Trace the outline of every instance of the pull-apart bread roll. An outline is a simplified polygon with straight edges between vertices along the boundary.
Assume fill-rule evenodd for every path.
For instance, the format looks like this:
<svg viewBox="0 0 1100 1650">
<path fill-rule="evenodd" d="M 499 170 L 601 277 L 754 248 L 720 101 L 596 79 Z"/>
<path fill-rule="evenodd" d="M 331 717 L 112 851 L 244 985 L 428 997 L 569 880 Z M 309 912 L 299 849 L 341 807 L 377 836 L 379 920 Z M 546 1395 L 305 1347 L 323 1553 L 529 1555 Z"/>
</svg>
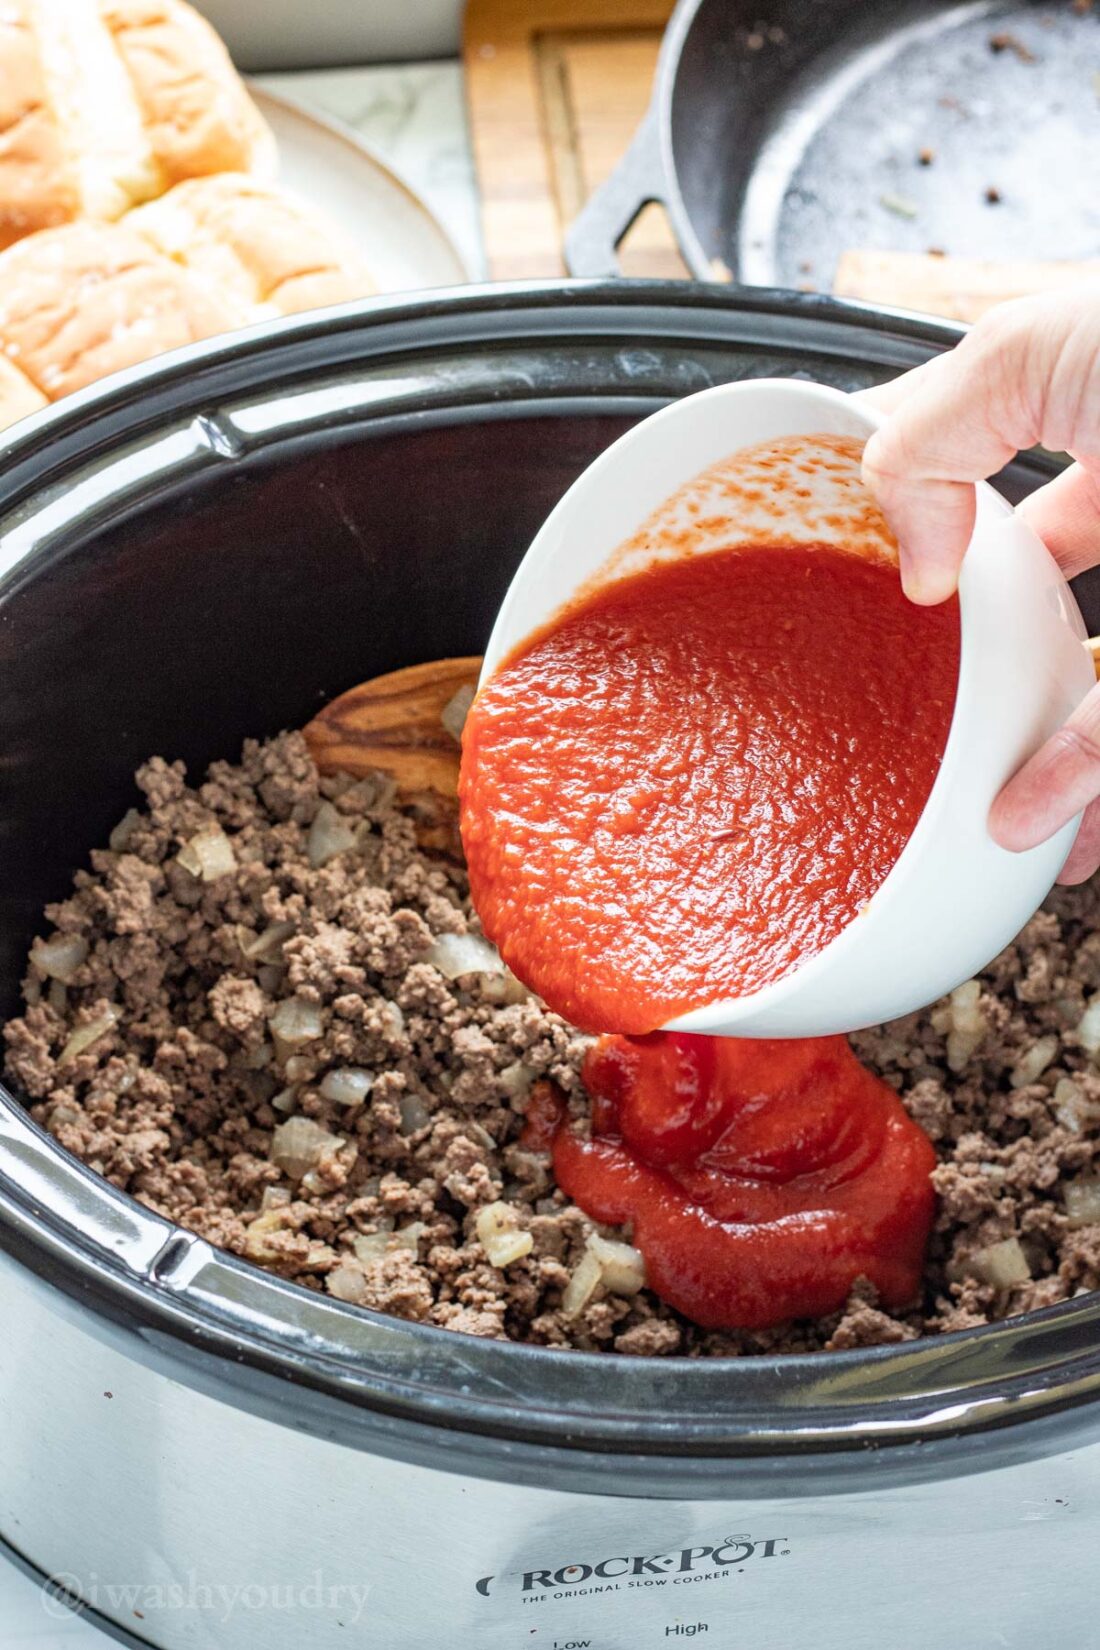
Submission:
<svg viewBox="0 0 1100 1650">
<path fill-rule="evenodd" d="M 133 211 L 115 225 L 84 220 L 26 237 L 0 253 L 0 427 L 103 376 L 166 351 L 258 320 L 369 295 L 376 289 L 368 270 L 339 232 L 283 196 L 243 176 L 227 175 L 180 184 L 158 201 Z"/>
<path fill-rule="evenodd" d="M 371 295 L 377 287 L 354 246 L 335 227 L 298 206 L 279 192 L 244 176 L 221 175 L 181 184 L 162 198 L 131 213 L 125 222 L 154 246 L 252 311 L 254 317 L 293 313 Z"/>
<path fill-rule="evenodd" d="M 0 430 L 47 405 L 47 397 L 41 393 L 25 374 L 5 356 L 0 353 Z"/>
<path fill-rule="evenodd" d="M 0 375 L 0 417 L 7 421 L 17 416 L 4 392 L 5 375 L 14 368 L 27 382 L 31 395 L 53 401 L 109 373 L 143 361 L 159 353 L 226 331 L 251 319 L 234 302 L 153 249 L 142 237 L 123 226 L 81 222 L 41 233 L 17 243 L 0 255 L 0 349 L 7 365 Z M 23 412 L 43 403 L 37 398 Z"/>
<path fill-rule="evenodd" d="M 0 248 L 34 231 L 82 218 L 111 220 L 184 180 L 226 170 L 272 176 L 276 164 L 273 138 L 241 83 L 217 34 L 182 0 L 4 0 L 0 10 Z"/>
</svg>

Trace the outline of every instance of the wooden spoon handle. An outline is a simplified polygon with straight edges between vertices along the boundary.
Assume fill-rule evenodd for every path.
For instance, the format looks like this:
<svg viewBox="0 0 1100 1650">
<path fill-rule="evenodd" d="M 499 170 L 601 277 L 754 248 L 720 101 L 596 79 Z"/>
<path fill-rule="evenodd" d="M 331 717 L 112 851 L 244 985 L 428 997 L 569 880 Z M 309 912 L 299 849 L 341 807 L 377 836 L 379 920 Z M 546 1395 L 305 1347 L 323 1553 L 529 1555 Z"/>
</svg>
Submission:
<svg viewBox="0 0 1100 1650">
<path fill-rule="evenodd" d="M 392 773 L 403 795 L 432 793 L 453 799 L 457 794 L 460 754 L 460 739 L 444 724 L 444 713 L 450 706 L 453 725 L 459 726 L 475 690 L 482 662 L 479 656 L 434 661 L 401 669 L 367 681 L 330 702 L 303 730 L 312 755 L 322 773 L 345 772 L 357 777 L 376 769 Z"/>
<path fill-rule="evenodd" d="M 376 677 L 352 689 L 328 704 L 303 730 L 312 755 L 322 773 L 345 772 L 357 777 L 378 769 L 392 774 L 403 797 L 421 800 L 432 796 L 453 801 L 457 794 L 461 750 L 459 740 L 442 719 L 449 708 L 451 725 L 458 727 L 475 691 L 482 664 L 480 655 L 427 662 Z M 1086 642 L 1100 679 L 1100 636 Z"/>
</svg>

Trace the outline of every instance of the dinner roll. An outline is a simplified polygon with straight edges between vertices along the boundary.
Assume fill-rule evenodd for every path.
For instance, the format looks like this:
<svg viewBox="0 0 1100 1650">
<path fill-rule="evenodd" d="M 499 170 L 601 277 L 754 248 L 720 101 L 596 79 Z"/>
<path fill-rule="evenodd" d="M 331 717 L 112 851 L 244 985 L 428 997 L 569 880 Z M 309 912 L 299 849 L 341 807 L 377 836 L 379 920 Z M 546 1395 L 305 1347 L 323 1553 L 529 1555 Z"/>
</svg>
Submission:
<svg viewBox="0 0 1100 1650">
<path fill-rule="evenodd" d="M 182 0 L 6 0 L 0 11 L 0 248 L 32 232 L 83 217 L 111 220 L 185 179 L 225 170 L 274 174 L 274 142 L 212 28 Z"/>
<path fill-rule="evenodd" d="M 52 401 L 114 371 L 136 364 L 160 353 L 230 329 L 250 319 L 231 299 L 153 249 L 145 239 L 125 227 L 85 221 L 46 231 L 21 241 L 0 254 L 0 348 L 8 368 L 16 367 L 40 396 Z"/>
<path fill-rule="evenodd" d="M 0 430 L 47 405 L 47 399 L 17 366 L 4 355 L 0 353 Z"/>
<path fill-rule="evenodd" d="M 334 227 L 275 190 L 243 175 L 220 175 L 180 184 L 160 199 L 130 213 L 125 222 L 159 250 L 218 287 L 240 305 L 263 315 L 286 314 L 370 295 L 377 287 L 355 247 Z"/>
</svg>

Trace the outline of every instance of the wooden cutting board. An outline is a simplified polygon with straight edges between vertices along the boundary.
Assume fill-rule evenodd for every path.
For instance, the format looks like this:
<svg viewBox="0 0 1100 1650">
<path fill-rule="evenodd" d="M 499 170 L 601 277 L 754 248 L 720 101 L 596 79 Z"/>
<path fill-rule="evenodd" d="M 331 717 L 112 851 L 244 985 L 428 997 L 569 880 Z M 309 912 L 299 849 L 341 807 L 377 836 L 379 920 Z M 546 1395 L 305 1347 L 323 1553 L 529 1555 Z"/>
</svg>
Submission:
<svg viewBox="0 0 1100 1650">
<path fill-rule="evenodd" d="M 593 190 L 609 176 L 628 145 L 647 107 L 663 30 L 672 10 L 672 0 L 468 0 L 464 28 L 464 59 L 471 134 L 481 195 L 483 232 L 491 277 L 500 280 L 563 275 L 563 234 Z M 644 210 L 623 245 L 622 260 L 625 274 L 687 277 L 664 212 L 653 205 Z"/>
</svg>

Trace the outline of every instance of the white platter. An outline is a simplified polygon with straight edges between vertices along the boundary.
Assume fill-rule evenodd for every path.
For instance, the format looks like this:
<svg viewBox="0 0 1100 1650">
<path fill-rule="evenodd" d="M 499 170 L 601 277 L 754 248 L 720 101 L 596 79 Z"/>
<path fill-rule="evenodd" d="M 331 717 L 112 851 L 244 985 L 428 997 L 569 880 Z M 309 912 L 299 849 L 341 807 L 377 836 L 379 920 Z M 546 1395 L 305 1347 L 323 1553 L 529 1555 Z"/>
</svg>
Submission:
<svg viewBox="0 0 1100 1650">
<path fill-rule="evenodd" d="M 280 153 L 279 182 L 293 196 L 331 218 L 360 251 L 382 293 L 462 283 L 472 278 L 448 235 L 418 195 L 354 132 L 252 84 L 249 91 L 274 133 Z"/>
</svg>

